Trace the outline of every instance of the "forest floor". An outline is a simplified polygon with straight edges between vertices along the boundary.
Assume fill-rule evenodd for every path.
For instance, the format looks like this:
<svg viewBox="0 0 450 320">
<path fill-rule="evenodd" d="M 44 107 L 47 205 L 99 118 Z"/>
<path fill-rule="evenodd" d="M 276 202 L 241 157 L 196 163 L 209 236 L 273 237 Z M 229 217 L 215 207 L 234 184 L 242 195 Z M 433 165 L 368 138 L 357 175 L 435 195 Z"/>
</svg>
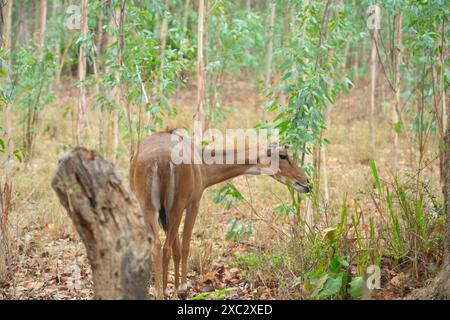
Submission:
<svg viewBox="0 0 450 320">
<path fill-rule="evenodd" d="M 37 141 L 34 160 L 29 168 L 24 168 L 22 164 L 14 163 L 13 181 L 14 185 L 14 207 L 11 216 L 11 230 L 13 259 L 9 271 L 11 277 L 8 282 L 0 285 L 0 299 L 90 299 L 93 293 L 89 266 L 83 246 L 70 221 L 50 187 L 50 182 L 57 163 L 58 156 L 73 146 L 73 120 L 68 111 L 77 106 L 77 90 L 59 90 L 58 97 L 46 111 Z M 281 287 L 279 283 L 267 281 L 267 277 L 258 274 L 249 276 L 244 267 L 235 263 L 236 254 L 259 250 L 269 250 L 285 243 L 283 237 L 275 230 L 286 228 L 287 221 L 281 223 L 275 229 L 272 224 L 277 215 L 273 208 L 282 200 L 289 200 L 286 188 L 267 177 L 241 177 L 234 180 L 236 186 L 251 203 L 258 214 L 254 219 L 253 233 L 250 237 L 241 241 L 225 240 L 230 217 L 251 216 L 251 210 L 243 205 L 238 209 L 226 210 L 222 205 L 213 203 L 214 192 L 206 192 L 201 205 L 199 217 L 194 232 L 189 263 L 189 279 L 192 286 L 191 297 L 204 298 L 222 297 L 228 299 L 305 299 L 301 289 Z M 327 135 L 331 143 L 328 148 L 328 157 L 330 212 L 337 214 L 344 195 L 357 198 L 361 192 L 371 187 L 367 122 L 365 117 L 368 87 L 363 82 L 354 88 L 331 109 L 331 123 Z M 252 128 L 260 118 L 256 107 L 264 100 L 250 84 L 243 82 L 229 82 L 224 89 L 223 102 L 226 119 L 217 126 L 221 128 Z M 395 271 L 386 263 L 382 271 L 383 276 L 382 289 L 373 298 L 380 299 L 399 299 L 420 284 L 412 280 L 407 272 Z M 171 99 L 170 103 L 177 106 L 178 115 L 164 120 L 168 126 L 191 126 L 193 111 L 195 107 L 195 88 L 185 88 L 176 100 Z M 376 124 L 377 136 L 377 165 L 382 169 L 388 167 L 390 147 L 389 119 L 382 118 L 385 112 L 378 112 Z M 400 139 L 400 158 L 399 165 L 402 170 L 410 169 L 405 143 Z M 116 165 L 126 181 L 127 167 L 126 144 L 123 142 L 124 156 L 120 157 Z M 431 165 L 424 173 L 435 177 L 438 171 Z M 90 126 L 95 128 L 96 118 L 90 118 Z M 371 210 L 369 202 L 363 199 L 362 203 L 367 204 L 367 212 Z M 95 140 L 94 131 L 91 138 Z M 379 108 L 387 107 L 380 104 Z"/>
</svg>

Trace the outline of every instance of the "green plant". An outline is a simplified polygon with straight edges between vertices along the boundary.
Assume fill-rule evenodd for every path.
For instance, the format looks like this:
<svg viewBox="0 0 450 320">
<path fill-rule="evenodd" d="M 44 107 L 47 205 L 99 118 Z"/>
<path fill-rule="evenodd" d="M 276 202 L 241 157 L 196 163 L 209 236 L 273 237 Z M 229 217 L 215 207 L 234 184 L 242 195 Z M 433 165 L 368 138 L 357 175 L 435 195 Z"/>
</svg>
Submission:
<svg viewBox="0 0 450 320">
<path fill-rule="evenodd" d="M 237 288 L 227 288 L 220 290 L 216 290 L 212 292 L 207 292 L 199 294 L 189 299 L 190 300 L 208 300 L 206 299 L 215 300 L 224 300 L 226 294 L 233 292 L 237 290 Z"/>
<path fill-rule="evenodd" d="M 40 121 L 43 115 L 45 107 L 55 98 L 50 89 L 49 89 L 56 71 L 56 61 L 54 55 L 46 50 L 41 58 L 34 48 L 28 47 L 21 47 L 14 55 L 15 62 L 11 69 L 12 79 L 5 88 L 6 95 L 11 102 L 21 108 L 21 123 L 23 131 L 23 148 L 22 150 L 25 154 L 25 161 L 29 162 L 32 158 L 36 136 L 38 132 Z"/>
<path fill-rule="evenodd" d="M 223 203 L 225 210 L 230 210 L 233 206 L 236 210 L 242 201 L 247 204 L 243 196 L 232 183 L 228 183 L 219 189 L 213 188 L 210 192 L 214 194 L 213 203 L 218 204 Z M 252 222 L 250 219 L 246 219 L 236 218 L 237 219 L 230 218 L 227 222 L 230 227 L 226 235 L 226 240 L 239 240 L 243 238 L 247 238 L 253 233 Z"/>
<path fill-rule="evenodd" d="M 312 291 L 311 296 L 315 298 L 329 298 L 337 296 L 339 293 L 343 293 L 347 284 L 348 278 L 347 270 L 346 269 L 349 265 L 345 259 L 341 257 L 334 257 L 330 262 L 326 271 L 318 272 L 311 272 L 308 276 L 308 282 L 311 287 Z"/>
<path fill-rule="evenodd" d="M 396 264 L 407 261 L 412 263 L 413 273 L 418 277 L 419 273 L 428 272 L 427 265 L 438 258 L 431 252 L 439 252 L 442 245 L 442 236 L 439 231 L 442 227 L 444 222 L 444 213 L 442 203 L 438 202 L 428 181 L 418 180 L 418 175 L 406 175 L 405 181 L 394 175 L 391 175 L 391 182 L 384 181 L 380 178 L 379 172 L 373 160 L 370 164 L 376 188 L 371 194 L 372 201 L 377 211 L 382 216 L 383 226 L 378 235 L 383 239 L 386 245 L 387 253 L 393 257 Z"/>
</svg>

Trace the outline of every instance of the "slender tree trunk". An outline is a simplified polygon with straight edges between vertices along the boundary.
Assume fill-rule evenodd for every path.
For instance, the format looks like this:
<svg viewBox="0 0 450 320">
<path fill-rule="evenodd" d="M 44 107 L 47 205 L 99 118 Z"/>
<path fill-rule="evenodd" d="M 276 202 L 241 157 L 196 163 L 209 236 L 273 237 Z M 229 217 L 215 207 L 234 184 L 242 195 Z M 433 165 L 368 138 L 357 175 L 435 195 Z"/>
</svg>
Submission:
<svg viewBox="0 0 450 320">
<path fill-rule="evenodd" d="M 57 40 L 55 47 L 55 55 L 56 63 L 59 67 L 61 59 L 60 42 L 60 36 L 59 34 L 56 36 Z M 53 0 L 52 9 L 52 18 L 56 20 L 58 13 L 58 9 L 60 5 L 58 0 Z M 58 71 L 56 74 L 56 79 L 55 84 L 57 88 L 60 86 L 60 74 Z"/>
<path fill-rule="evenodd" d="M 293 5 L 289 6 L 290 5 L 286 5 L 283 12 L 284 15 L 283 20 L 283 46 L 288 47 L 289 45 L 291 28 L 290 27 L 290 22 L 292 21 L 292 17 L 291 14 Z M 283 89 L 284 88 L 281 88 L 279 94 L 279 98 L 282 105 L 287 105 L 287 97 Z M 276 76 L 278 80 L 282 77 L 282 72 L 278 71 Z"/>
<path fill-rule="evenodd" d="M 111 111 L 111 129 L 112 133 L 111 142 L 111 146 L 110 151 L 113 159 L 116 160 L 118 155 L 117 151 L 119 146 L 119 111 L 121 107 L 122 101 L 121 97 L 120 80 L 119 73 L 118 75 L 116 71 L 115 77 L 116 81 L 116 86 L 112 90 L 112 95 L 115 105 Z M 117 8 L 111 21 L 111 27 L 114 28 L 117 26 L 119 30 L 119 37 L 117 38 L 110 36 L 110 43 L 118 42 L 119 44 L 118 63 L 120 64 L 121 55 L 120 42 L 120 35 L 122 28 L 121 8 L 118 8 Z M 121 2 L 121 7 L 123 3 Z"/>
<path fill-rule="evenodd" d="M 377 45 L 376 43 L 378 34 L 378 30 L 374 27 L 372 37 L 371 60 L 371 90 L 370 103 L 368 104 L 368 108 L 367 112 L 368 116 L 368 124 L 370 147 L 370 154 L 372 158 L 374 157 L 375 147 L 374 123 L 373 119 L 375 107 L 377 74 Z"/>
<path fill-rule="evenodd" d="M 13 106 L 6 102 L 5 109 L 5 127 L 6 131 L 5 148 L 5 171 L 6 177 L 8 177 L 9 171 L 9 162 L 13 147 L 12 142 L 12 129 L 13 131 L 11 108 Z M 13 4 L 13 0 L 8 0 L 5 17 L 6 17 L 4 34 L 5 40 L 5 56 L 9 57 L 11 53 L 11 34 L 12 18 Z"/>
<path fill-rule="evenodd" d="M 40 5 L 40 25 L 39 29 L 38 46 L 38 52 L 40 60 L 41 60 L 43 56 L 43 52 L 45 36 L 46 21 L 47 9 L 47 0 L 41 0 Z"/>
<path fill-rule="evenodd" d="M 197 100 L 197 108 L 195 118 L 199 125 L 198 129 L 202 132 L 197 132 L 197 134 L 202 133 L 204 129 L 205 122 L 204 116 L 204 112 L 206 92 L 206 76 L 204 60 L 204 36 L 205 14 L 205 0 L 199 0 L 198 13 L 198 30 L 197 39 L 198 43 L 197 60 Z"/>
<path fill-rule="evenodd" d="M 131 109 L 132 105 L 129 100 L 125 96 L 125 92 L 128 91 L 126 83 L 120 83 L 118 92 L 119 96 L 118 99 L 122 105 L 125 105 L 125 111 L 129 136 L 129 152 L 130 158 L 134 153 L 135 144 L 134 139 L 134 135 L 132 115 L 132 111 Z M 118 54 L 118 64 L 121 70 L 125 70 L 125 61 L 124 63 L 125 55 L 125 36 L 124 32 L 125 20 L 125 0 L 121 0 L 120 4 L 119 21 L 119 32 L 118 45 L 119 49 Z"/>
<path fill-rule="evenodd" d="M 160 38 L 159 36 L 160 44 L 160 59 L 161 61 L 159 74 L 161 75 L 163 73 L 165 61 L 165 56 L 164 58 L 167 43 L 168 23 L 168 13 L 170 9 L 169 6 L 169 0 L 165 0 L 164 7 L 165 5 L 165 10 L 163 14 L 164 14 L 161 24 L 160 31 Z"/>
<path fill-rule="evenodd" d="M 399 119 L 398 111 L 400 104 L 400 96 L 401 92 L 400 83 L 400 70 L 401 58 L 402 44 L 401 40 L 402 32 L 402 15 L 400 11 L 398 11 L 396 19 L 396 33 L 395 68 L 395 102 L 393 106 L 392 113 L 392 159 L 391 165 L 393 170 L 397 172 L 398 162 L 398 134 L 396 129 Z"/>
<path fill-rule="evenodd" d="M 40 17 L 41 16 L 35 15 L 33 20 L 34 24 L 34 26 L 32 26 L 31 34 L 31 38 L 32 42 L 38 41 L 39 39 L 39 31 L 38 33 L 40 21 Z M 40 11 L 39 5 L 37 4 L 39 1 L 39 4 L 41 0 L 34 0 L 32 1 L 32 5 L 31 7 L 33 8 L 31 12 L 36 12 Z"/>
<path fill-rule="evenodd" d="M 80 91 L 77 122 L 77 145 L 83 145 L 84 143 L 86 124 L 86 117 L 87 103 L 86 90 L 83 83 L 86 78 L 86 55 L 85 44 L 81 43 L 79 51 L 78 62 L 78 78 L 81 83 L 80 87 Z M 87 26 L 88 4 L 88 0 L 81 0 L 81 32 L 85 41 L 87 37 Z"/>
<path fill-rule="evenodd" d="M 28 152 L 25 158 L 25 165 L 27 166 L 30 162 L 33 156 L 34 150 L 34 142 L 36 133 L 35 133 L 37 125 L 39 118 L 38 110 L 40 94 L 44 90 L 42 81 L 38 89 L 39 93 L 38 96 L 33 104 L 28 106 L 25 129 L 25 140 L 24 147 Z M 47 7 L 47 0 L 40 0 L 40 15 L 35 20 L 39 26 L 38 41 L 37 48 L 39 59 L 42 62 L 44 51 L 45 31 L 46 27 Z"/>
<path fill-rule="evenodd" d="M 444 248 L 444 257 L 441 271 L 438 277 L 436 292 L 436 297 L 442 299 L 450 299 L 450 130 L 447 129 L 450 128 L 450 106 L 447 104 L 446 119 L 442 119 L 444 123 L 445 121 L 447 130 L 445 131 L 444 140 L 445 144 L 443 164 L 441 168 L 441 176 L 443 180 L 442 188 L 444 197 L 444 206 L 446 218 L 445 225 Z"/>
<path fill-rule="evenodd" d="M 99 9 L 98 23 L 97 30 L 96 54 L 96 59 L 93 59 L 93 65 L 95 77 L 97 79 L 96 84 L 95 90 L 96 97 L 104 93 L 103 86 L 98 82 L 100 74 L 103 74 L 103 66 L 101 60 L 101 58 L 103 51 L 103 6 L 100 6 Z M 104 155 L 104 128 L 106 113 L 103 106 L 101 108 L 101 113 L 99 118 L 98 145 L 98 150 Z"/>
<path fill-rule="evenodd" d="M 325 145 L 321 145 L 322 157 L 323 176 L 324 190 L 324 195 L 325 201 L 328 205 L 329 201 L 329 194 L 328 173 L 328 163 L 327 148 Z M 332 105 L 330 103 L 325 110 L 326 114 L 326 127 L 329 128 L 330 126 L 330 117 Z"/>
<path fill-rule="evenodd" d="M 252 1 L 250 0 L 246 0 L 246 7 L 247 11 L 251 11 L 252 9 Z"/>
<path fill-rule="evenodd" d="M 441 66 L 440 75 L 441 87 L 442 93 L 441 91 L 442 109 L 442 116 L 443 130 L 445 133 L 448 127 L 446 120 L 447 118 L 447 104 L 446 87 L 448 87 L 448 83 L 446 83 L 445 76 L 446 64 L 445 60 L 447 57 L 447 52 L 445 44 L 446 33 L 446 29 L 445 20 L 444 20 L 441 26 L 441 36 L 442 40 L 441 45 L 442 48 L 440 56 L 440 68 Z"/>
<path fill-rule="evenodd" d="M 162 20 L 160 31 L 160 37 L 161 49 L 161 53 L 163 53 L 165 49 L 167 41 L 168 23 L 167 14 L 169 11 L 169 0 L 165 0 L 164 4 L 165 8 L 164 16 Z"/>
<path fill-rule="evenodd" d="M 190 7 L 190 0 L 185 0 L 184 8 L 183 23 L 183 29 L 184 35 L 186 35 L 188 28 L 189 13 Z"/>
<path fill-rule="evenodd" d="M 31 8 L 30 4 L 26 4 L 21 1 L 19 1 L 19 8 L 18 12 L 19 18 L 19 32 L 18 37 L 22 38 L 22 43 L 25 47 L 29 44 L 30 32 L 32 37 L 34 36 L 30 31 L 28 25 L 28 21 L 27 16 L 28 12 Z"/>
<path fill-rule="evenodd" d="M 441 86 L 440 90 L 442 90 L 441 95 L 442 111 L 441 109 L 442 121 L 442 139 L 444 143 L 444 147 L 441 153 L 440 175 L 443 195 L 444 197 L 444 207 L 446 219 L 445 221 L 444 250 L 443 261 L 440 273 L 437 277 L 436 285 L 435 298 L 450 300 L 450 129 L 450 106 L 447 101 L 448 97 L 446 91 L 447 84 L 444 77 L 445 67 L 445 60 L 447 56 L 447 49 L 445 45 L 445 26 L 444 19 L 441 30 L 442 34 L 442 49 L 440 57 L 441 77 L 440 75 Z"/>
<path fill-rule="evenodd" d="M 52 181 L 52 187 L 56 193 L 61 203 L 67 211 L 83 242 L 92 268 L 92 275 L 96 299 L 148 299 L 148 283 L 150 279 L 151 255 L 151 240 L 153 236 L 146 226 L 143 213 L 135 196 L 123 186 L 121 179 L 110 162 L 106 161 L 94 151 L 79 147 L 60 158 L 57 171 Z"/>
<path fill-rule="evenodd" d="M 271 5 L 271 9 L 269 27 L 269 39 L 267 49 L 267 58 L 265 74 L 265 84 L 266 88 L 271 88 L 272 72 L 273 47 L 274 28 L 276 13 L 276 3 L 272 3 Z M 265 112 L 263 109 L 262 114 L 262 121 L 266 120 L 265 119 Z"/>
<path fill-rule="evenodd" d="M 6 11 L 4 16 L 5 20 L 3 33 L 4 35 L 4 41 L 5 55 L 9 55 L 10 54 L 11 46 L 11 32 L 12 18 L 13 4 L 13 0 L 7 0 L 6 7 Z"/>
</svg>

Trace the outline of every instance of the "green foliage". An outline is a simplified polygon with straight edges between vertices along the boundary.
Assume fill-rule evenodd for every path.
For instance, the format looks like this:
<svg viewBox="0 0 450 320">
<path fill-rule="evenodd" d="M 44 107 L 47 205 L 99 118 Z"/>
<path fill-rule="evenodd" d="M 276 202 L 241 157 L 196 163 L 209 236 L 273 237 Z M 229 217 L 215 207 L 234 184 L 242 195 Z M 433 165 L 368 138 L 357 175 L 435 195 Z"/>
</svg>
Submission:
<svg viewBox="0 0 450 320">
<path fill-rule="evenodd" d="M 275 119 L 275 127 L 279 129 L 284 141 L 298 151 L 309 154 L 312 152 L 312 146 L 317 143 L 322 143 L 321 131 L 326 128 L 324 115 L 324 111 L 330 103 L 333 103 L 338 93 L 344 90 L 352 82 L 343 75 L 341 66 L 348 34 L 346 12 L 340 7 L 333 3 L 316 1 L 304 5 L 302 1 L 297 1 L 294 32 L 288 46 L 282 49 L 282 54 L 285 58 L 280 68 L 283 73 L 281 79 L 284 86 L 284 91 L 288 98 L 288 104 L 283 106 L 273 102 L 268 110 L 277 112 Z M 323 17 L 329 17 L 325 22 Z"/>
<path fill-rule="evenodd" d="M 227 223 L 230 225 L 229 231 L 227 232 L 226 236 L 226 240 L 239 240 L 243 238 L 248 238 L 253 232 L 253 230 L 251 220 L 242 221 L 241 219 L 229 219 Z"/>
<path fill-rule="evenodd" d="M 443 206 L 437 199 L 430 187 L 430 181 L 424 180 L 418 180 L 417 176 L 407 175 L 403 182 L 398 176 L 391 175 L 392 182 L 388 183 L 381 180 L 375 162 L 370 161 L 376 189 L 371 195 L 375 207 L 382 218 L 383 228 L 378 231 L 385 240 L 388 253 L 392 256 L 397 263 L 407 260 L 411 261 L 416 272 L 427 264 L 427 261 L 436 259 L 431 252 L 439 252 L 442 245 L 442 236 L 440 232 L 445 220 Z"/>
<path fill-rule="evenodd" d="M 353 277 L 349 284 L 348 292 L 353 299 L 359 299 L 362 297 L 364 289 L 365 283 L 363 277 Z"/>
<path fill-rule="evenodd" d="M 229 1 L 219 0 L 215 0 L 210 3 L 209 20 L 210 28 L 208 34 L 208 61 L 207 72 L 213 75 L 222 74 L 233 74 L 237 76 L 243 72 L 249 72 L 254 73 L 262 70 L 260 62 L 264 60 L 266 39 L 264 33 L 263 17 L 257 12 L 249 12 L 245 10 L 239 10 L 238 4 Z"/>
<path fill-rule="evenodd" d="M 14 104 L 21 108 L 21 124 L 25 135 L 23 138 L 24 142 L 23 147 L 26 152 L 28 161 L 32 152 L 40 121 L 45 108 L 54 98 L 54 96 L 50 89 L 57 67 L 55 57 L 52 53 L 45 50 L 41 58 L 35 49 L 30 47 L 21 47 L 14 55 L 14 62 L 11 72 L 14 81 L 9 82 L 5 90 L 9 100 Z"/>
<path fill-rule="evenodd" d="M 347 283 L 347 273 L 346 269 L 349 265 L 347 261 L 341 257 L 336 257 L 330 261 L 327 272 L 314 273 L 310 273 L 308 278 L 310 287 L 311 285 L 313 290 L 311 296 L 315 298 L 330 298 L 338 295 L 341 291 L 345 290 Z"/>
<path fill-rule="evenodd" d="M 229 210 L 233 207 L 238 207 L 242 201 L 245 201 L 244 197 L 237 189 L 233 184 L 228 183 L 219 189 L 214 188 L 210 191 L 214 195 L 213 202 L 216 204 L 224 204 L 224 209 Z M 229 218 L 227 222 L 230 227 L 226 235 L 226 240 L 239 240 L 243 238 L 247 238 L 253 233 L 252 222 L 248 219 L 244 220 L 240 219 L 233 219 Z"/>
<path fill-rule="evenodd" d="M 226 183 L 224 186 L 219 189 L 214 188 L 213 187 L 212 192 L 214 195 L 213 202 L 216 204 L 223 203 L 226 209 L 230 209 L 233 205 L 239 205 L 242 200 L 244 199 L 242 195 L 232 183 Z"/>
<path fill-rule="evenodd" d="M 258 272 L 265 269 L 283 269 L 286 265 L 286 258 L 283 254 L 271 253 L 259 253 L 249 252 L 247 253 L 235 253 L 234 256 L 235 260 L 231 264 L 231 266 L 240 266 L 246 268 L 250 272 Z"/>
<path fill-rule="evenodd" d="M 237 290 L 237 288 L 227 288 L 220 290 L 216 290 L 212 292 L 207 292 L 199 294 L 189 299 L 190 300 L 224 300 L 226 294 L 231 293 Z"/>
</svg>

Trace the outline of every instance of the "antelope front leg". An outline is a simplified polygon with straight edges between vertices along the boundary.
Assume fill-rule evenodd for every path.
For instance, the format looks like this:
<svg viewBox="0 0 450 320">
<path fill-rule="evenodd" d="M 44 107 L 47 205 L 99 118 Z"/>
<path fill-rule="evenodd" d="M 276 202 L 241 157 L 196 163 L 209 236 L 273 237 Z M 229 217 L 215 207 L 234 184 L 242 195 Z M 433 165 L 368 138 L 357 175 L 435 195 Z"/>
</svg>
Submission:
<svg viewBox="0 0 450 320">
<path fill-rule="evenodd" d="M 179 288 L 178 293 L 179 297 L 183 299 L 186 298 L 187 292 L 187 264 L 189 253 L 190 243 L 193 229 L 198 211 L 199 207 L 199 201 L 193 202 L 187 210 L 186 216 L 184 224 L 183 236 L 181 254 L 181 284 Z"/>
</svg>

